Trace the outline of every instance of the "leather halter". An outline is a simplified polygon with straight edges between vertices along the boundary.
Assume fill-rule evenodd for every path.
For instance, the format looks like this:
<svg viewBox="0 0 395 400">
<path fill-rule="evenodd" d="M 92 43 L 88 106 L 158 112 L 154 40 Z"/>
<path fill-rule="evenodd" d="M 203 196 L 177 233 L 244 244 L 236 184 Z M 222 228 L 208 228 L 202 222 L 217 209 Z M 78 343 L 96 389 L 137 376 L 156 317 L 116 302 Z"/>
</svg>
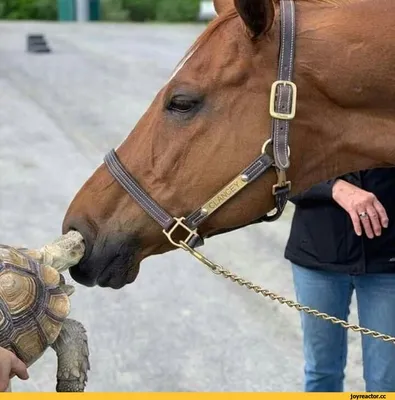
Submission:
<svg viewBox="0 0 395 400">
<path fill-rule="evenodd" d="M 171 243 L 177 247 L 183 247 L 173 239 L 174 232 L 180 228 L 186 231 L 186 238 L 181 241 L 193 248 L 204 245 L 204 240 L 196 230 L 208 217 L 245 187 L 260 177 L 273 166 L 276 170 L 278 181 L 273 187 L 272 193 L 275 198 L 276 211 L 272 216 L 267 214 L 257 220 L 244 225 L 228 229 L 223 229 L 213 234 L 204 236 L 208 238 L 226 232 L 232 231 L 248 225 L 265 221 L 276 221 L 282 214 L 287 202 L 291 187 L 291 182 L 286 179 L 286 171 L 290 164 L 290 151 L 288 143 L 290 121 L 295 117 L 297 88 L 292 79 L 294 64 L 296 29 L 294 0 L 280 0 L 280 10 L 281 22 L 279 64 L 277 80 L 272 84 L 270 100 L 270 114 L 272 118 L 272 137 L 263 145 L 261 153 L 249 166 L 202 206 L 186 217 L 177 218 L 170 215 L 148 195 L 135 179 L 124 168 L 113 149 L 105 156 L 104 161 L 110 173 L 136 202 L 163 228 L 163 232 Z M 271 149 L 271 154 L 267 153 L 269 145 Z"/>
</svg>

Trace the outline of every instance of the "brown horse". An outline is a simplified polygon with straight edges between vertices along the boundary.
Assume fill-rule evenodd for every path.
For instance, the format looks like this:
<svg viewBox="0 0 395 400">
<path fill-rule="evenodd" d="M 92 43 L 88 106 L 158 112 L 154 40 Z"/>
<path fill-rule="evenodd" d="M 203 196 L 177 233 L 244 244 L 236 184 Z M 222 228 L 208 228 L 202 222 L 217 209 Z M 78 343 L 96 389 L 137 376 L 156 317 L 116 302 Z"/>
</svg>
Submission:
<svg viewBox="0 0 395 400">
<path fill-rule="evenodd" d="M 259 156 L 263 145 L 271 136 L 270 92 L 278 70 L 281 28 L 281 0 L 227 0 L 214 0 L 219 15 L 197 40 L 131 133 L 115 152 L 121 164 L 112 160 L 113 170 L 122 167 L 131 174 L 147 194 L 172 216 L 181 217 L 193 212 Z M 296 115 L 289 125 L 290 166 L 285 171 L 292 184 L 291 196 L 314 184 L 352 171 L 395 164 L 395 49 L 394 0 L 295 0 L 294 9 L 296 18 L 293 81 L 297 86 L 297 102 Z M 109 170 L 108 165 L 102 164 L 80 190 L 71 204 L 64 220 L 63 231 L 78 230 L 84 237 L 87 248 L 85 258 L 69 272 L 75 280 L 83 284 L 119 288 L 135 280 L 141 261 L 151 255 L 163 253 L 176 248 L 163 233 L 163 227 L 131 197 Z M 200 236 L 207 237 L 250 224 L 277 206 L 272 189 L 276 182 L 288 188 L 273 167 L 208 216 L 207 206 L 201 213 L 207 217 L 199 227 Z M 244 182 L 244 175 L 220 195 L 226 196 Z"/>
</svg>

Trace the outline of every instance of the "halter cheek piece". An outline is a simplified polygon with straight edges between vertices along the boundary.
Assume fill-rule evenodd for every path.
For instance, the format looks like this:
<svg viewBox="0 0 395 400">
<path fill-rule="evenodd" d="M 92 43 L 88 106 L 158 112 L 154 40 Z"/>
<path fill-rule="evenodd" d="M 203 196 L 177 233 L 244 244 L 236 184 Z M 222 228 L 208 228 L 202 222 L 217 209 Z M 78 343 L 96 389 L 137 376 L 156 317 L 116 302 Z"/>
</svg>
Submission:
<svg viewBox="0 0 395 400">
<path fill-rule="evenodd" d="M 275 198 L 276 210 L 273 215 L 266 215 L 250 223 L 233 228 L 220 230 L 213 234 L 205 236 L 206 238 L 237 229 L 249 225 L 265 221 L 271 222 L 277 220 L 282 214 L 286 205 L 291 187 L 291 182 L 286 179 L 286 171 L 290 164 L 290 151 L 288 143 L 290 121 L 295 117 L 297 90 L 296 86 L 292 81 L 294 62 L 295 38 L 295 6 L 293 0 L 280 0 L 280 7 L 281 22 L 279 64 L 277 81 L 272 84 L 270 99 L 270 114 L 272 118 L 272 131 L 271 138 L 264 144 L 260 155 L 242 172 L 202 206 L 186 217 L 177 218 L 170 215 L 147 194 L 138 183 L 125 169 L 119 160 L 113 148 L 105 157 L 104 161 L 110 173 L 137 203 L 163 228 L 163 232 L 171 243 L 177 247 L 183 247 L 173 239 L 174 232 L 182 228 L 185 232 L 185 237 L 182 241 L 192 248 L 204 245 L 204 240 L 197 231 L 198 226 L 204 222 L 207 218 L 244 188 L 262 176 L 265 172 L 274 167 L 278 176 L 277 184 L 273 185 L 272 193 Z M 271 154 L 267 153 L 269 145 L 271 149 Z"/>
</svg>

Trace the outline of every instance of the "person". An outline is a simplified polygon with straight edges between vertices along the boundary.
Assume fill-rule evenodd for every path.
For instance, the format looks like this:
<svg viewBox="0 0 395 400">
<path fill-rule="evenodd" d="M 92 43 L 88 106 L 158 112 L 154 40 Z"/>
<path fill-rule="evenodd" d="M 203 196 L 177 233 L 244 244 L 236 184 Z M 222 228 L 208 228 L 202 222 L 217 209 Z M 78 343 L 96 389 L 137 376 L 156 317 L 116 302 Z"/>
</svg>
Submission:
<svg viewBox="0 0 395 400">
<path fill-rule="evenodd" d="M 349 174 L 315 185 L 289 200 L 296 206 L 284 256 L 292 265 L 293 281 L 297 302 L 343 320 L 348 320 L 352 295 L 355 290 L 359 325 L 395 337 L 395 168 L 378 168 Z M 345 369 L 347 361 L 347 330 L 341 326 L 301 312 L 301 323 L 303 336 L 304 370 L 304 392 L 342 392 L 344 388 Z M 363 365 L 363 376 L 367 392 L 395 392 L 395 344 L 361 334 Z"/>
<path fill-rule="evenodd" d="M 6 392 L 10 384 L 10 380 L 15 376 L 17 376 L 23 380 L 27 380 L 29 377 L 26 365 L 18 358 L 15 354 L 8 350 L 0 347 L 0 392 Z"/>
</svg>

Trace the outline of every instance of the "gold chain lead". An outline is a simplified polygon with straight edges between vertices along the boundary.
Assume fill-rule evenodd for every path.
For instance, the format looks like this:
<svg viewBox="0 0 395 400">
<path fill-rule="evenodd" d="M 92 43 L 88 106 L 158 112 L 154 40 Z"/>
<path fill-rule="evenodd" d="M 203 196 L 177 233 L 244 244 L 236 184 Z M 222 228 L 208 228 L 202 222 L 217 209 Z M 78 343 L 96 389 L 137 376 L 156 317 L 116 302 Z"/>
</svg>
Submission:
<svg viewBox="0 0 395 400">
<path fill-rule="evenodd" d="M 373 338 L 380 339 L 386 342 L 390 342 L 395 343 L 395 337 L 390 336 L 355 324 L 351 324 L 345 321 L 321 312 L 291 300 L 287 300 L 287 299 L 259 286 L 254 284 L 250 281 L 244 279 L 237 275 L 232 273 L 228 270 L 218 264 L 215 264 L 202 254 L 188 246 L 185 242 L 180 242 L 182 248 L 187 251 L 197 259 L 208 267 L 214 274 L 219 275 L 236 283 L 265 297 L 269 297 L 272 301 L 277 301 L 281 304 L 284 304 L 291 308 L 295 308 L 297 310 L 331 322 L 334 324 L 339 324 L 346 329 L 350 329 L 355 332 L 360 332 L 365 335 L 372 336 Z"/>
</svg>

